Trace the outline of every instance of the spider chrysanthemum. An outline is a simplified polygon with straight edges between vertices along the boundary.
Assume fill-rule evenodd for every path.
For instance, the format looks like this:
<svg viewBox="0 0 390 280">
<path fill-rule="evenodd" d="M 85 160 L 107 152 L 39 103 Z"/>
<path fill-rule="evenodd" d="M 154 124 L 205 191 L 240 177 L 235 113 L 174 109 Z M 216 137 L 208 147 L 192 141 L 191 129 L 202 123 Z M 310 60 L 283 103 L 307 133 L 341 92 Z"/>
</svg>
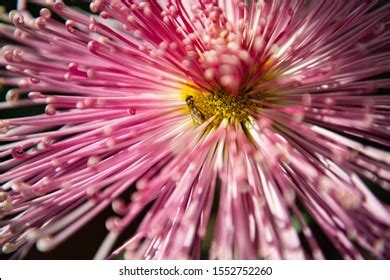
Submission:
<svg viewBox="0 0 390 280">
<path fill-rule="evenodd" d="M 32 0 L 33 5 L 43 6 L 38 17 L 31 15 L 21 0 L 18 10 L 0 14 L 1 84 L 9 89 L 4 102 L 0 104 L 0 161 L 0 245 L 4 253 L 14 253 L 13 257 L 24 257 L 34 243 L 42 251 L 50 250 L 65 240 L 111 205 L 116 215 L 105 222 L 109 232 L 95 258 L 113 258 L 123 255 L 127 258 L 154 259 L 199 258 L 203 247 L 211 259 L 279 259 L 324 258 L 321 242 L 312 229 L 313 223 L 324 233 L 343 258 L 390 258 L 390 217 L 388 204 L 372 192 L 385 194 L 389 189 L 389 134 L 390 99 L 383 89 L 389 88 L 390 38 L 390 5 L 377 5 L 375 1 L 313 1 L 297 0 L 253 1 L 223 0 L 96 0 L 91 3 L 91 14 L 59 2 Z M 43 106 L 46 112 L 14 118 L 8 115 L 32 106 Z M 120 247 L 113 246 L 120 235 L 126 235 L 130 225 L 137 231 Z"/>
</svg>

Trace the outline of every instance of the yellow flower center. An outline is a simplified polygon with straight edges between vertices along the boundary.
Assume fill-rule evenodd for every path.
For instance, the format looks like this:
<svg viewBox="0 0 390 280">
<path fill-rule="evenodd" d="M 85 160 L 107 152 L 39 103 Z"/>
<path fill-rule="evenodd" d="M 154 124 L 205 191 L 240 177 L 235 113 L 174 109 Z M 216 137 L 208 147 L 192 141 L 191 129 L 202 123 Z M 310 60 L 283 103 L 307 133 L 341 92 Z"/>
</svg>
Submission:
<svg viewBox="0 0 390 280">
<path fill-rule="evenodd" d="M 248 93 L 241 93 L 236 96 L 228 94 L 221 90 L 217 90 L 210 92 L 203 92 L 187 85 L 184 89 L 182 93 L 189 112 L 195 124 L 200 125 L 205 121 L 213 117 L 213 124 L 217 125 L 221 123 L 221 121 L 225 119 L 236 122 L 246 124 L 251 122 L 251 112 L 258 110 L 258 105 L 253 101 L 258 98 L 257 94 L 252 96 Z"/>
</svg>

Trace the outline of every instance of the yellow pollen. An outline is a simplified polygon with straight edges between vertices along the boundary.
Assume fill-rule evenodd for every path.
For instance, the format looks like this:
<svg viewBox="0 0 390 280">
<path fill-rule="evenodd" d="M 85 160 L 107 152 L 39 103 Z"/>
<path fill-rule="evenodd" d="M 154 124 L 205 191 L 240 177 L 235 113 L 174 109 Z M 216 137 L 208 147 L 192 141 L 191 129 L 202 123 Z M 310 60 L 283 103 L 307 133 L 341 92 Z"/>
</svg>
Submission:
<svg viewBox="0 0 390 280">
<path fill-rule="evenodd" d="M 249 114 L 246 110 L 253 105 L 248 95 L 242 94 L 235 96 L 226 93 L 220 90 L 217 90 L 211 93 L 200 93 L 194 96 L 194 102 L 196 106 L 204 115 L 206 119 L 214 116 L 217 120 L 221 121 L 223 119 L 234 119 L 240 122 L 247 119 Z"/>
<path fill-rule="evenodd" d="M 213 124 L 218 125 L 222 120 L 226 119 L 237 122 L 247 124 L 250 120 L 251 111 L 255 111 L 257 107 L 253 100 L 254 99 L 258 98 L 258 96 L 249 95 L 247 92 L 239 94 L 235 96 L 227 93 L 222 90 L 216 90 L 209 92 L 204 92 L 189 85 L 183 86 L 182 96 L 187 106 L 187 109 L 191 116 L 195 125 L 200 125 L 205 121 L 211 118 L 214 118 Z"/>
</svg>

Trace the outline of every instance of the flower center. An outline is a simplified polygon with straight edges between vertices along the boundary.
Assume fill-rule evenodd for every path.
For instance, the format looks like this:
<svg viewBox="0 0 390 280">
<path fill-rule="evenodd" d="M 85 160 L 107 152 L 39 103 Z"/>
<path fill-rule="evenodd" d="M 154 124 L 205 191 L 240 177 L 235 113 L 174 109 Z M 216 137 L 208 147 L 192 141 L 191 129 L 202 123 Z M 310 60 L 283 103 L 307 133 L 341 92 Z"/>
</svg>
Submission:
<svg viewBox="0 0 390 280">
<path fill-rule="evenodd" d="M 232 95 L 227 93 L 222 90 L 217 90 L 207 93 L 192 90 L 194 91 L 187 92 L 185 99 L 190 113 L 195 124 L 199 125 L 209 118 L 214 117 L 214 124 L 219 124 L 224 119 L 234 120 L 235 121 L 245 123 L 249 121 L 250 112 L 255 110 L 256 104 L 252 101 L 254 97 L 250 96 L 249 94 L 243 93 L 236 95 Z"/>
</svg>

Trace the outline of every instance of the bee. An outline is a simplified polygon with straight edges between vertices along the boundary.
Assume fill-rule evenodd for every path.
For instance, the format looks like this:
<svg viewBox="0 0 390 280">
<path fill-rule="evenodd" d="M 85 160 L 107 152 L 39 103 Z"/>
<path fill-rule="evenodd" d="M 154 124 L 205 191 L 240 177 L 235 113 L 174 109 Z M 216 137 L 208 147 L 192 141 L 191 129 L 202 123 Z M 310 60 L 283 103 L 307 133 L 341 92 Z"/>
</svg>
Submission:
<svg viewBox="0 0 390 280">
<path fill-rule="evenodd" d="M 195 101 L 193 96 L 189 95 L 188 95 L 185 100 L 190 112 L 192 118 L 194 123 L 197 125 L 201 125 L 205 120 L 206 119 L 204 115 L 198 107 L 196 106 Z"/>
</svg>

